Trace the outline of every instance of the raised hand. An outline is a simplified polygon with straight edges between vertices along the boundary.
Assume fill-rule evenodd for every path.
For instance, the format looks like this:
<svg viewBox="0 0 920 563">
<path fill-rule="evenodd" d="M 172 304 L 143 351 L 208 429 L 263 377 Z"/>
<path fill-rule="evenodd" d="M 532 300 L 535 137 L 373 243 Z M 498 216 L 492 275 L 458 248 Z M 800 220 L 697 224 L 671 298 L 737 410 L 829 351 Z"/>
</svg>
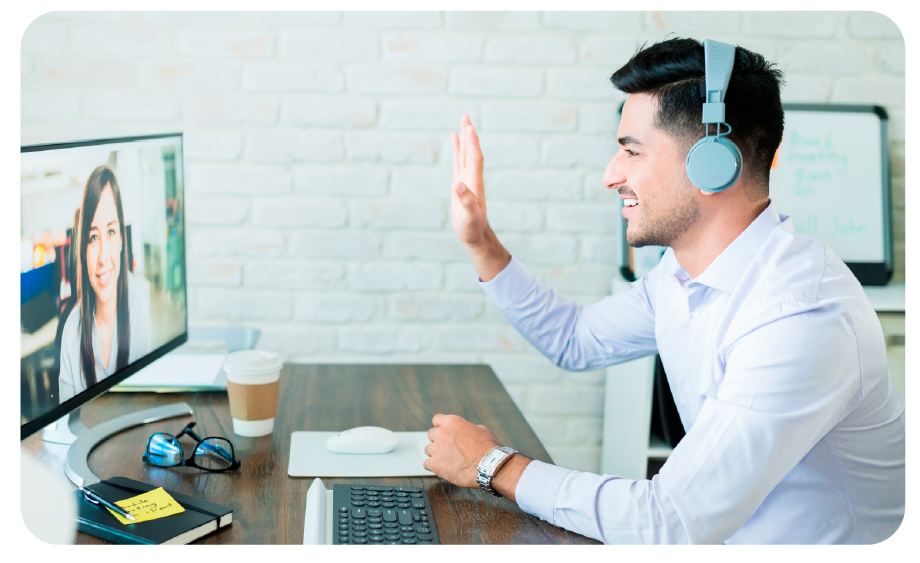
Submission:
<svg viewBox="0 0 920 563">
<path fill-rule="evenodd" d="M 490 232 L 487 219 L 483 177 L 483 157 L 475 129 L 471 123 L 468 114 L 461 117 L 461 130 L 459 136 L 456 132 L 452 134 L 453 158 L 454 165 L 451 193 L 451 216 L 454 229 L 459 239 L 466 244 L 476 246 L 482 244 L 488 232 Z"/>
</svg>

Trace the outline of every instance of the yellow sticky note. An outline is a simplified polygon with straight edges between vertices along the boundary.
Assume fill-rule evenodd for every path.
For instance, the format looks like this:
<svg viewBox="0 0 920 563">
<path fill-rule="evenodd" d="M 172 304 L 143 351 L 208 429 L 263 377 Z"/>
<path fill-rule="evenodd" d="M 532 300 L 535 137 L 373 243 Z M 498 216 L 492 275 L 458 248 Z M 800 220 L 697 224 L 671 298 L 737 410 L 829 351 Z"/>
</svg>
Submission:
<svg viewBox="0 0 920 563">
<path fill-rule="evenodd" d="M 136 518 L 138 522 L 148 521 L 184 512 L 184 508 L 167 493 L 164 489 L 160 487 L 146 493 L 114 503 L 128 512 Z M 108 509 L 121 523 L 127 525 L 136 523 L 122 517 L 110 509 Z"/>
</svg>

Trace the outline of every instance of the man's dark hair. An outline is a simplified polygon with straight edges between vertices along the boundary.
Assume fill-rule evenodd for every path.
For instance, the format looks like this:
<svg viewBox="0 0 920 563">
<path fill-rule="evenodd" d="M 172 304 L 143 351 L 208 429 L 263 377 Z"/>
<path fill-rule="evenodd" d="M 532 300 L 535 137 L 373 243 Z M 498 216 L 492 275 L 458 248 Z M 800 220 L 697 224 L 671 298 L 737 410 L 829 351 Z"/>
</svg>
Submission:
<svg viewBox="0 0 920 563">
<path fill-rule="evenodd" d="M 687 152 L 697 140 L 705 136 L 705 126 L 702 122 L 702 104 L 701 85 L 705 83 L 705 59 L 703 44 L 693 39 L 673 38 L 645 47 L 640 47 L 628 62 L 611 76 L 610 80 L 617 89 L 628 94 L 642 93 L 651 95 L 658 102 L 659 108 L 655 122 L 656 126 L 676 138 Z M 782 72 L 758 54 L 737 46 L 730 81 L 725 95 L 726 121 L 733 128 L 728 137 L 735 142 L 742 154 L 744 167 L 750 172 L 754 190 L 747 194 L 750 199 L 757 200 L 768 195 L 769 174 L 772 161 L 782 139 L 784 118 L 780 95 L 783 78 Z"/>
</svg>

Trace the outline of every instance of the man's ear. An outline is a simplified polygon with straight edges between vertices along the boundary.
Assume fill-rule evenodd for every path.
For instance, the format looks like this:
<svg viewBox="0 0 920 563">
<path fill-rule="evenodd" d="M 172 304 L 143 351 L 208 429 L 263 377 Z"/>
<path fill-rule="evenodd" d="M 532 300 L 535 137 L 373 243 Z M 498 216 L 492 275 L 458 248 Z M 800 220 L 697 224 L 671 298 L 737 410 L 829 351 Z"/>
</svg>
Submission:
<svg viewBox="0 0 920 563">
<path fill-rule="evenodd" d="M 699 190 L 702 195 L 709 196 L 713 195 L 713 194 L 717 192 L 711 192 L 700 189 Z"/>
</svg>

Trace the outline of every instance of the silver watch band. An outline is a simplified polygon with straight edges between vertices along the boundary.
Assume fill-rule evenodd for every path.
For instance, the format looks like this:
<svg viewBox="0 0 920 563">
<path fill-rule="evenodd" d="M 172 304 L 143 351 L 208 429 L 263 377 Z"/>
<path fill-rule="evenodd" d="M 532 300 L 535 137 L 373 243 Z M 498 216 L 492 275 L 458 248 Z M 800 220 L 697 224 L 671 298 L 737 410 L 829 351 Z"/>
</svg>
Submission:
<svg viewBox="0 0 920 563">
<path fill-rule="evenodd" d="M 511 448 L 502 446 L 498 446 L 493 448 L 486 454 L 477 467 L 477 483 L 481 489 L 495 496 L 503 496 L 491 488 L 491 481 L 495 473 L 512 455 L 519 452 Z"/>
</svg>

